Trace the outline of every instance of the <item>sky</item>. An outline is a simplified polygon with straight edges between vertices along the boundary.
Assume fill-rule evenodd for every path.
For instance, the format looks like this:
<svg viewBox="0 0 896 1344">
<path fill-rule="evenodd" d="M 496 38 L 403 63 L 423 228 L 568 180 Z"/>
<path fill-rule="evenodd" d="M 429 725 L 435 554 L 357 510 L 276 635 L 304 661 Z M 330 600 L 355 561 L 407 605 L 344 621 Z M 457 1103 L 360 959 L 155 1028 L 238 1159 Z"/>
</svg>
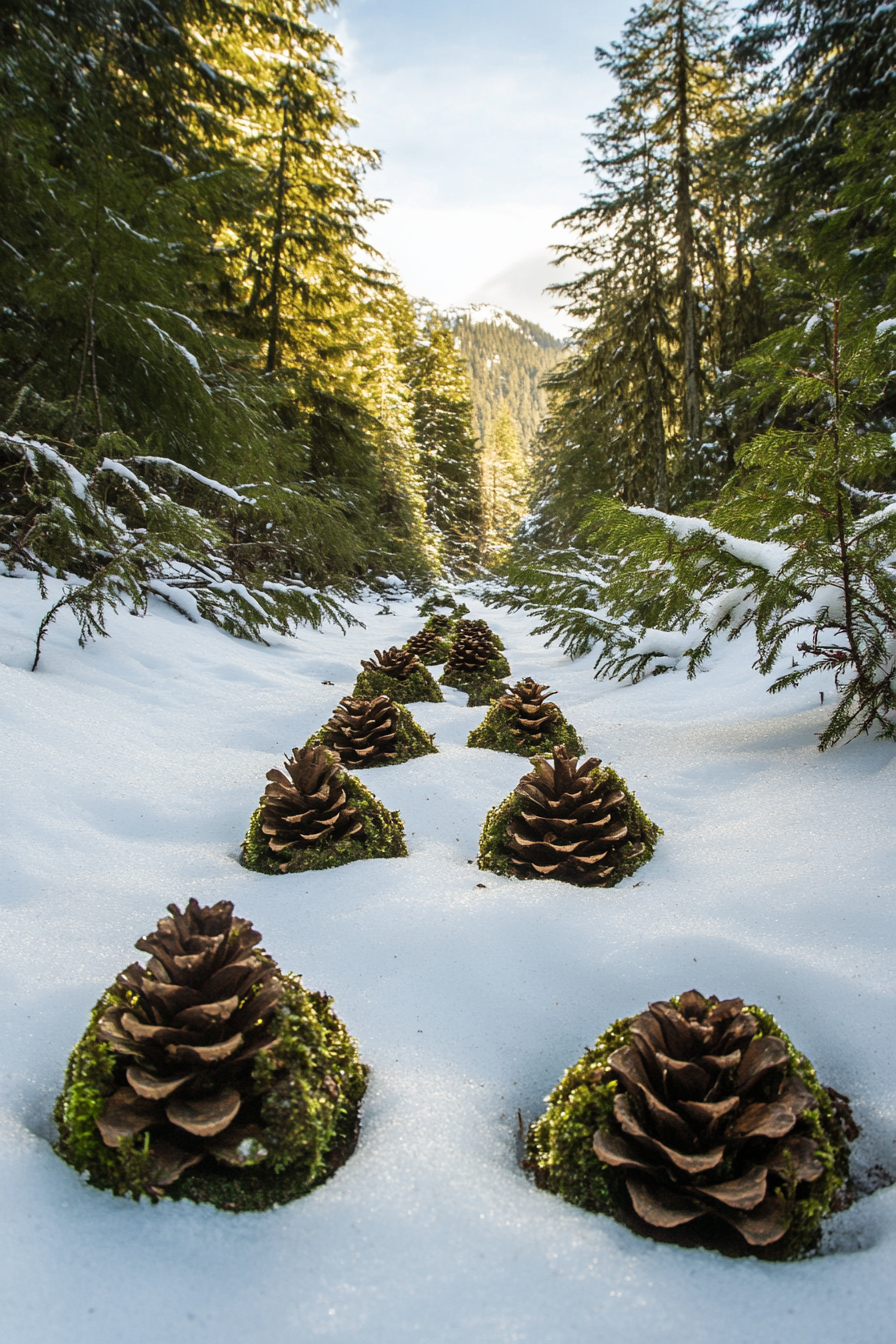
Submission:
<svg viewBox="0 0 896 1344">
<path fill-rule="evenodd" d="M 368 178 L 368 194 L 392 200 L 388 213 L 371 224 L 370 238 L 396 269 L 409 293 L 444 307 L 484 301 L 502 306 L 563 335 L 568 326 L 542 288 L 560 278 L 548 249 L 562 237 L 552 223 L 581 203 L 589 182 L 583 167 L 589 116 L 611 101 L 614 85 L 594 61 L 594 48 L 617 38 L 631 8 L 600 0 L 424 0 L 343 0 L 329 22 L 344 48 L 343 79 L 355 96 L 353 112 L 360 122 L 353 138 L 382 153 L 382 168 Z"/>
</svg>

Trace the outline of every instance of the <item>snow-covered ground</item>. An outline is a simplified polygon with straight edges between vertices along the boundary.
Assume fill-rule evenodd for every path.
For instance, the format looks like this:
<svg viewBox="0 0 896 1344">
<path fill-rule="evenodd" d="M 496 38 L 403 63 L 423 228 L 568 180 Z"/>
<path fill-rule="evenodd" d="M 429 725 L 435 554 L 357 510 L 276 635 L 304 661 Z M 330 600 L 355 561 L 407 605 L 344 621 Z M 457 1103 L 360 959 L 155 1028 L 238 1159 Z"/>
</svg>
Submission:
<svg viewBox="0 0 896 1344">
<path fill-rule="evenodd" d="M 269 768 L 324 721 L 372 649 L 400 642 L 421 624 L 413 606 L 358 608 L 367 630 L 306 632 L 262 648 L 186 622 L 155 601 L 146 619 L 112 618 L 113 637 L 79 651 L 69 616 L 51 630 L 37 674 L 28 671 L 42 604 L 31 578 L 0 579 L 3 857 L 2 1104 L 0 1111 L 0 1323 L 9 1344 L 291 1341 L 450 1344 L 599 1340 L 723 1344 L 891 1344 L 896 1336 L 896 1186 L 877 1191 L 831 1222 L 823 1257 L 782 1266 L 657 1245 L 535 1189 L 517 1166 L 518 1109 L 527 1124 L 563 1071 L 611 1020 L 690 986 L 766 1005 L 816 1065 L 823 1081 L 850 1095 L 862 1132 L 855 1163 L 896 1169 L 896 921 L 894 917 L 896 748 L 864 740 L 819 756 L 821 680 L 775 698 L 765 695 L 747 639 L 726 646 L 694 682 L 675 672 L 626 689 L 592 681 L 589 658 L 571 664 L 530 636 L 525 618 L 484 613 L 506 642 L 513 673 L 547 679 L 592 752 L 618 768 L 664 833 L 653 862 L 616 890 L 590 893 L 559 884 L 507 881 L 472 866 L 484 812 L 508 793 L 526 767 L 521 758 L 465 749 L 466 734 L 483 716 L 449 690 L 450 703 L 413 707 L 441 754 L 363 776 L 379 797 L 404 817 L 411 857 L 275 878 L 248 873 L 237 862 L 239 844 Z M 172 900 L 227 898 L 263 932 L 266 949 L 310 987 L 328 990 L 372 1069 L 359 1150 L 334 1179 L 307 1198 L 267 1213 L 234 1215 L 184 1203 L 135 1204 L 89 1188 L 51 1152 L 51 1109 L 69 1053 L 94 1002 Z"/>
</svg>

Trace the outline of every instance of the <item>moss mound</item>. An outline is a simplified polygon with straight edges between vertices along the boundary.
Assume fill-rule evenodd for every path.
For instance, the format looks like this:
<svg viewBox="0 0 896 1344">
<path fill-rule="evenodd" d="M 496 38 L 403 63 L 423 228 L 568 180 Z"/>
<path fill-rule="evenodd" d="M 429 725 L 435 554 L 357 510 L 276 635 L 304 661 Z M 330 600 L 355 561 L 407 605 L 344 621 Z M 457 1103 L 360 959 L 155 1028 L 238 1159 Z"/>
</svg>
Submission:
<svg viewBox="0 0 896 1344">
<path fill-rule="evenodd" d="M 352 836 L 328 846 L 312 846 L 294 851 L 294 856 L 283 871 L 289 873 L 326 870 L 361 859 L 407 857 L 403 824 L 399 812 L 389 812 L 363 783 L 350 774 L 343 774 L 342 779 L 348 805 L 356 808 L 363 820 L 363 829 L 359 836 Z M 263 808 L 260 804 L 253 814 L 242 847 L 242 860 L 245 866 L 254 871 L 274 875 L 281 874 L 280 863 L 287 857 L 282 850 L 279 856 L 271 852 L 261 826 Z"/>
<path fill-rule="evenodd" d="M 493 704 L 480 725 L 469 733 L 467 744 L 469 748 L 483 748 L 522 756 L 530 759 L 530 744 L 519 740 L 512 730 L 512 725 L 515 721 L 513 712 L 497 704 Z M 585 748 L 576 731 L 559 712 L 553 723 L 542 730 L 538 750 L 549 754 L 555 745 L 564 745 L 568 755 L 578 757 L 585 754 Z"/>
<path fill-rule="evenodd" d="M 708 1219 L 665 1230 L 646 1224 L 635 1214 L 621 1173 L 598 1158 L 591 1143 L 595 1132 L 613 1122 L 617 1081 L 606 1078 L 609 1055 L 630 1043 L 632 1017 L 615 1021 L 573 1067 L 568 1070 L 547 1100 L 547 1110 L 528 1130 L 524 1167 L 533 1172 L 537 1185 L 582 1208 L 610 1216 L 645 1237 L 686 1246 L 706 1246 L 707 1238 L 700 1226 Z M 730 1256 L 753 1255 L 770 1260 L 792 1260 L 804 1257 L 818 1244 L 821 1220 L 831 1211 L 833 1200 L 848 1178 L 848 1146 L 829 1097 L 808 1060 L 798 1052 L 772 1016 L 754 1005 L 745 1009 L 759 1019 L 759 1036 L 775 1036 L 785 1044 L 789 1057 L 788 1074 L 798 1076 L 812 1092 L 818 1107 L 803 1113 L 813 1138 L 819 1141 L 817 1155 L 825 1170 L 818 1180 L 798 1186 L 790 1224 L 784 1237 L 768 1246 L 749 1248 L 730 1228 L 713 1226 L 712 1247 Z"/>
<path fill-rule="evenodd" d="M 502 683 L 502 678 L 510 676 L 510 665 L 502 654 L 477 668 L 475 675 L 464 675 L 459 671 L 445 670 L 439 678 L 439 684 L 449 686 L 467 693 L 468 697 L 468 706 L 490 704 L 492 700 L 506 693 L 506 687 Z"/>
<path fill-rule="evenodd" d="M 411 713 L 404 705 L 396 704 L 398 712 L 394 744 L 395 754 L 391 761 L 376 760 L 367 768 L 374 768 L 398 764 L 430 754 L 438 754 L 432 738 L 416 721 Z M 323 745 L 332 749 L 332 744 L 328 742 L 325 727 L 307 739 L 305 746 Z"/>
<path fill-rule="evenodd" d="M 367 1069 L 359 1060 L 357 1045 L 334 1012 L 326 995 L 306 991 L 298 976 L 283 975 L 284 990 L 275 1019 L 279 1039 L 272 1051 L 258 1056 L 252 1079 L 263 1099 L 258 1104 L 264 1155 L 245 1168 L 235 1169 L 207 1156 L 166 1190 L 165 1197 L 206 1202 L 230 1211 L 261 1210 L 296 1199 L 324 1181 L 352 1155 L 358 1139 L 360 1104 L 367 1086 Z M 137 1199 L 148 1193 L 155 1203 L 158 1195 L 148 1189 L 148 1133 L 124 1141 L 115 1149 L 105 1146 L 95 1121 L 123 1077 L 126 1062 L 95 1035 L 98 1020 L 110 1006 L 123 1003 L 122 990 L 116 985 L 107 991 L 92 1012 L 89 1026 L 71 1055 L 53 1115 L 60 1135 L 54 1150 L 94 1186 Z"/>
<path fill-rule="evenodd" d="M 406 704 L 420 702 L 442 703 L 444 698 L 434 678 L 425 666 L 421 665 L 412 672 L 406 681 L 401 681 L 384 673 L 365 669 L 359 674 L 351 695 L 357 699 L 372 699 L 379 695 L 386 695 L 396 703 Z"/>
<path fill-rule="evenodd" d="M 628 826 L 627 843 L 613 852 L 617 867 L 612 879 L 596 890 L 604 890 L 631 875 L 652 858 L 658 838 L 663 832 L 645 814 L 622 778 L 611 767 L 599 765 L 590 773 L 590 777 L 601 783 L 606 783 L 625 794 L 625 800 L 619 806 L 620 819 Z M 507 827 L 528 805 L 525 799 L 514 791 L 496 807 L 488 812 L 481 832 L 478 862 L 479 869 L 493 871 L 503 876 L 515 877 L 507 835 Z M 639 843 L 645 847 L 642 852 L 629 856 L 628 848 Z"/>
</svg>

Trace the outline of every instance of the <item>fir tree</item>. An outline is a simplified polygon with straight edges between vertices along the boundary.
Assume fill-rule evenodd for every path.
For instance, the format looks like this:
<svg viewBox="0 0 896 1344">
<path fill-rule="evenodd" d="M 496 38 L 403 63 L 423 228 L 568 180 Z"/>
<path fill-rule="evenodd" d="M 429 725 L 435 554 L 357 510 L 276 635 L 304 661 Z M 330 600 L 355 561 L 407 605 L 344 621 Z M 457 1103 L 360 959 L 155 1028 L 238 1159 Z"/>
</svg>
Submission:
<svg viewBox="0 0 896 1344">
<path fill-rule="evenodd" d="M 480 492 L 479 446 L 474 434 L 469 384 L 464 359 L 456 347 L 454 336 L 434 312 L 423 320 L 419 335 L 401 352 L 413 398 L 415 439 L 420 456 L 420 470 L 426 502 L 427 521 L 442 540 L 445 563 L 461 572 L 469 572 L 477 565 L 482 510 Z"/>
<path fill-rule="evenodd" d="M 752 278 L 743 256 L 743 184 L 739 182 L 731 210 L 733 157 L 727 163 L 728 181 L 713 180 L 719 166 L 718 145 L 729 135 L 738 91 L 725 59 L 726 9 L 714 0 L 666 0 L 643 5 L 625 25 L 621 41 L 596 56 L 619 82 L 619 94 L 608 109 L 594 118 L 589 169 L 598 183 L 590 202 L 563 220 L 578 239 L 560 255 L 585 267 L 576 281 L 559 287 L 573 315 L 587 323 L 569 361 L 549 381 L 550 413 L 543 432 L 539 490 L 543 535 L 557 541 L 571 538 L 582 516 L 581 497 L 598 489 L 665 508 L 703 488 L 717 486 L 728 461 L 712 467 L 704 449 L 708 397 L 720 358 L 738 355 L 737 336 L 747 336 L 737 314 Z"/>
<path fill-rule="evenodd" d="M 506 550 L 526 510 L 529 472 L 510 413 L 505 403 L 487 432 L 480 459 L 482 523 L 481 553 L 484 559 L 493 558 Z"/>
</svg>

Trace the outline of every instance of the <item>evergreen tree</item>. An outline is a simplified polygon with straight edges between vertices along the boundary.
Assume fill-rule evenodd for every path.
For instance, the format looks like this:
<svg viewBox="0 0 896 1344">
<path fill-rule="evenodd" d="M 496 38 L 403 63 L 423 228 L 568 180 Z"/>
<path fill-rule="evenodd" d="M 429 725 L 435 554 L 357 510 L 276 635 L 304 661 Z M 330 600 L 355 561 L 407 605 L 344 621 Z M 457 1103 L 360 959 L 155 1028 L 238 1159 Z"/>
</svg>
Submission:
<svg viewBox="0 0 896 1344">
<path fill-rule="evenodd" d="M 444 562 L 459 572 L 471 572 L 477 565 L 482 512 L 480 491 L 479 448 L 473 429 L 473 411 L 465 362 L 451 332 L 433 312 L 423 322 L 418 336 L 401 352 L 413 398 L 415 439 L 420 456 L 420 469 L 429 524 L 442 540 Z"/>
<path fill-rule="evenodd" d="M 468 360 L 476 430 L 480 442 L 484 443 L 490 426 L 506 405 L 515 426 L 524 456 L 530 459 L 538 430 L 548 408 L 542 381 L 553 371 L 563 354 L 565 344 L 532 321 L 487 305 L 473 305 L 468 308 L 448 311 L 443 317 L 452 326 L 459 348 Z"/>
<path fill-rule="evenodd" d="M 706 452 L 707 401 L 721 358 L 733 360 L 747 334 L 741 312 L 754 279 L 743 253 L 744 184 L 729 153 L 725 179 L 720 174 L 721 150 L 736 115 L 738 88 L 725 60 L 726 9 L 714 0 L 661 0 L 643 5 L 625 25 L 621 41 L 596 57 L 619 81 L 619 94 L 607 110 L 595 117 L 588 166 L 598 185 L 589 202 L 563 221 L 577 238 L 561 255 L 584 265 L 577 280 L 559 287 L 573 315 L 587 324 L 568 361 L 549 382 L 550 413 L 543 432 L 539 478 L 540 534 L 555 541 L 571 539 L 582 517 L 582 497 L 597 490 L 665 507 L 716 486 L 729 463 L 729 450 Z"/>
<path fill-rule="evenodd" d="M 764 233 L 794 239 L 793 209 L 811 201 L 813 209 L 825 208 L 839 184 L 837 161 L 846 146 L 850 116 L 865 112 L 892 113 L 896 83 L 896 10 L 875 0 L 756 0 L 744 10 L 741 35 L 733 46 L 738 61 L 753 72 L 770 97 L 751 131 L 764 165 Z M 783 51 L 782 61 L 774 63 L 776 53 Z"/>
<path fill-rule="evenodd" d="M 498 556 L 507 549 L 526 510 L 529 472 L 509 410 L 505 403 L 487 432 L 480 459 L 482 524 L 481 554 L 484 560 Z"/>
</svg>

